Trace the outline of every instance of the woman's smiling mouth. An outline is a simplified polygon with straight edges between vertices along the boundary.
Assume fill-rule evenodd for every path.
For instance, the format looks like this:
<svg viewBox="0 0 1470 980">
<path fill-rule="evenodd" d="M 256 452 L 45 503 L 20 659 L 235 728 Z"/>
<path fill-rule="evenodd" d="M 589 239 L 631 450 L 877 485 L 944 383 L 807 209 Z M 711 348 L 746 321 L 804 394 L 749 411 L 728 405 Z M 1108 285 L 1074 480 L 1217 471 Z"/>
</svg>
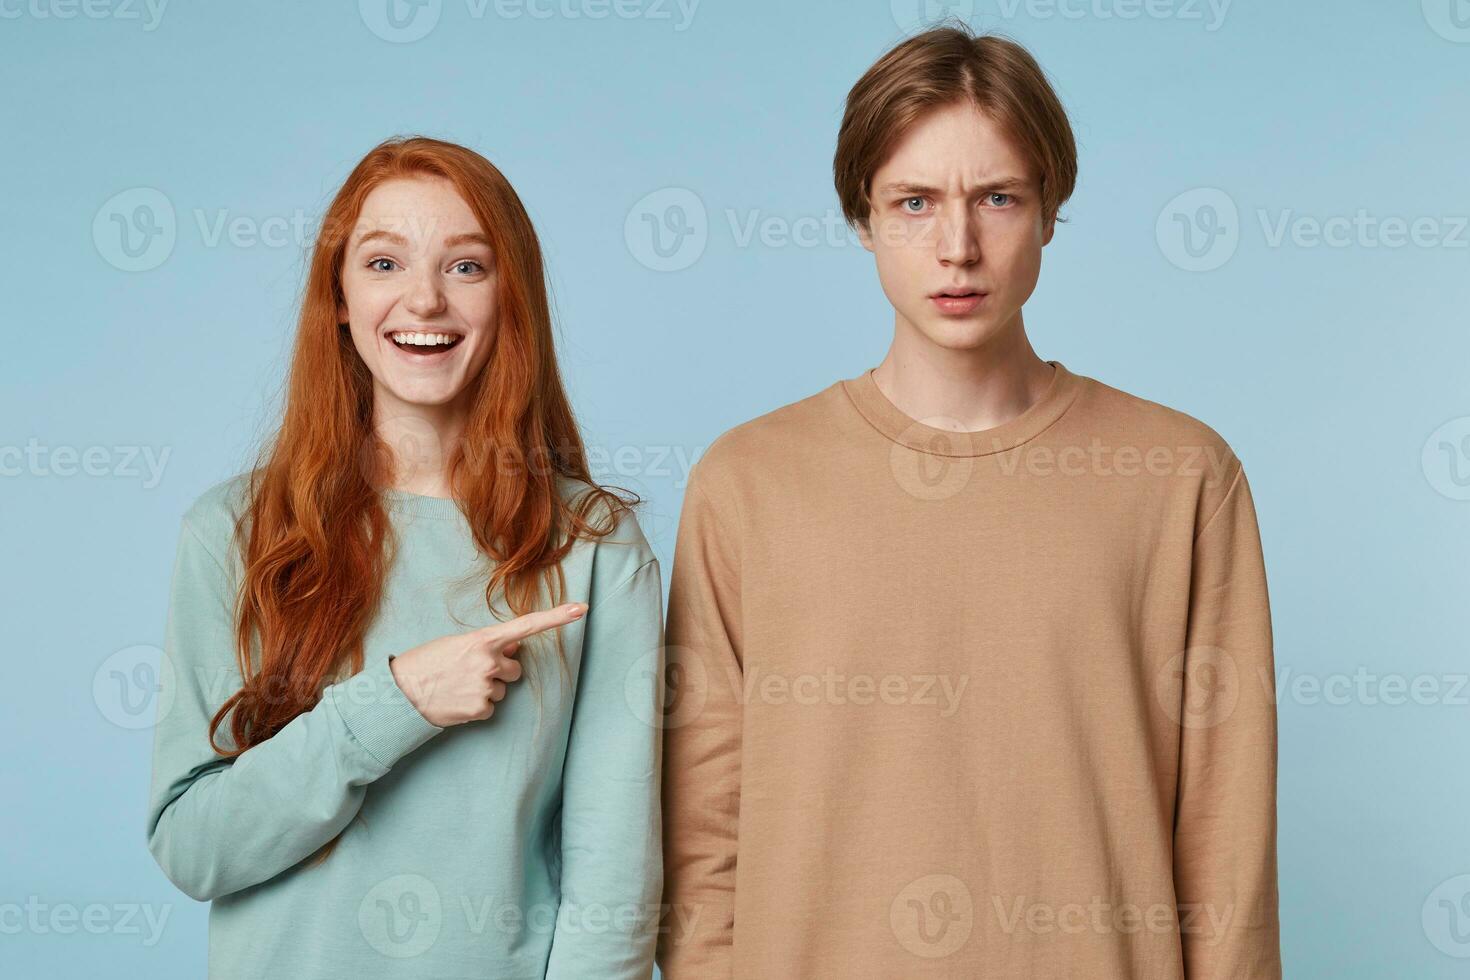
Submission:
<svg viewBox="0 0 1470 980">
<path fill-rule="evenodd" d="M 446 354 L 457 346 L 464 337 L 459 333 L 439 331 L 394 331 L 386 334 L 396 348 L 416 360 L 433 357 L 440 354 Z"/>
</svg>

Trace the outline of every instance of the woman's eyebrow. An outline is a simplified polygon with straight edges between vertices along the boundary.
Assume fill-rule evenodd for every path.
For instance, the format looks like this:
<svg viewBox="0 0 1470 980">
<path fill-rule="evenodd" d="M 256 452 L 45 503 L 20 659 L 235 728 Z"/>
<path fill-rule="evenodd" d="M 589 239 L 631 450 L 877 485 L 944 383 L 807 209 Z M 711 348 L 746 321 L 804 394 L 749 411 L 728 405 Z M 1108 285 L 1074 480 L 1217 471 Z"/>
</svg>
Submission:
<svg viewBox="0 0 1470 980">
<path fill-rule="evenodd" d="M 482 233 L 474 232 L 454 235 L 445 239 L 445 245 L 451 247 L 466 244 L 478 244 L 490 249 L 491 243 L 488 237 Z"/>
<path fill-rule="evenodd" d="M 384 229 L 374 229 L 362 234 L 355 244 L 359 247 L 374 240 L 383 240 L 396 245 L 406 247 L 408 243 L 407 239 L 400 234 Z M 448 248 L 466 244 L 479 244 L 489 248 L 491 243 L 488 237 L 481 232 L 455 234 L 445 239 L 444 243 Z"/>
<path fill-rule="evenodd" d="M 359 247 L 371 241 L 384 240 L 392 244 L 403 246 L 408 244 L 405 237 L 397 233 L 383 229 L 376 229 L 363 233 L 358 239 L 355 245 Z"/>
</svg>

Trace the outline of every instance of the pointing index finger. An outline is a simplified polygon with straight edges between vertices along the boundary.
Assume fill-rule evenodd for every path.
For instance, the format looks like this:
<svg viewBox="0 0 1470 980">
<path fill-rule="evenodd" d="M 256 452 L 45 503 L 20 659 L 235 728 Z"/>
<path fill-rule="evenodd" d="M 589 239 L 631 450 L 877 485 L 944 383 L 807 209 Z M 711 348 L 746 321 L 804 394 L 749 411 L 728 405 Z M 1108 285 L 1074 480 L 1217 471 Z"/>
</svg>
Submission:
<svg viewBox="0 0 1470 980">
<path fill-rule="evenodd" d="M 586 603 L 567 603 L 549 610 L 541 610 L 532 612 L 491 628 L 495 637 L 502 640 L 521 640 L 536 634 L 568 624 L 584 616 L 588 609 Z"/>
</svg>

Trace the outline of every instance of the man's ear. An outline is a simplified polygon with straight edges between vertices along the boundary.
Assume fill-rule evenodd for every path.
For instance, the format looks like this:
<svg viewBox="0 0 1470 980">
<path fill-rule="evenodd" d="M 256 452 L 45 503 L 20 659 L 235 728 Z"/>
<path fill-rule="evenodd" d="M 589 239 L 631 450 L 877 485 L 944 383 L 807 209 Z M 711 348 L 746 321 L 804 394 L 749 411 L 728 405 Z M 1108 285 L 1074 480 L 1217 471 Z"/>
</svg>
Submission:
<svg viewBox="0 0 1470 980">
<path fill-rule="evenodd" d="M 864 248 L 870 252 L 874 252 L 873 245 L 873 241 L 869 224 L 870 218 L 870 217 L 859 220 L 854 227 L 860 242 Z"/>
<path fill-rule="evenodd" d="M 1053 237 L 1055 228 L 1056 218 L 1054 215 L 1044 223 L 1043 232 L 1043 247 L 1049 244 Z"/>
</svg>

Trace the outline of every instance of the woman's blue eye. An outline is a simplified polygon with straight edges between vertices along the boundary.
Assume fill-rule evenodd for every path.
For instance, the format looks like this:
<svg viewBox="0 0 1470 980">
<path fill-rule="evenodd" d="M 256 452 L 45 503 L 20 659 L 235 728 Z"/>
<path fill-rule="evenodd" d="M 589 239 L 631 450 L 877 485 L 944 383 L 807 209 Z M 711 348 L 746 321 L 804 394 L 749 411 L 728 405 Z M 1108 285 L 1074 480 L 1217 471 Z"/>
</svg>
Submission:
<svg viewBox="0 0 1470 980">
<path fill-rule="evenodd" d="M 371 260 L 367 266 L 374 271 L 385 272 L 391 271 L 397 264 L 394 259 L 383 257 Z M 451 267 L 466 274 L 472 274 L 483 270 L 481 264 L 472 260 L 464 260 Z"/>
</svg>

